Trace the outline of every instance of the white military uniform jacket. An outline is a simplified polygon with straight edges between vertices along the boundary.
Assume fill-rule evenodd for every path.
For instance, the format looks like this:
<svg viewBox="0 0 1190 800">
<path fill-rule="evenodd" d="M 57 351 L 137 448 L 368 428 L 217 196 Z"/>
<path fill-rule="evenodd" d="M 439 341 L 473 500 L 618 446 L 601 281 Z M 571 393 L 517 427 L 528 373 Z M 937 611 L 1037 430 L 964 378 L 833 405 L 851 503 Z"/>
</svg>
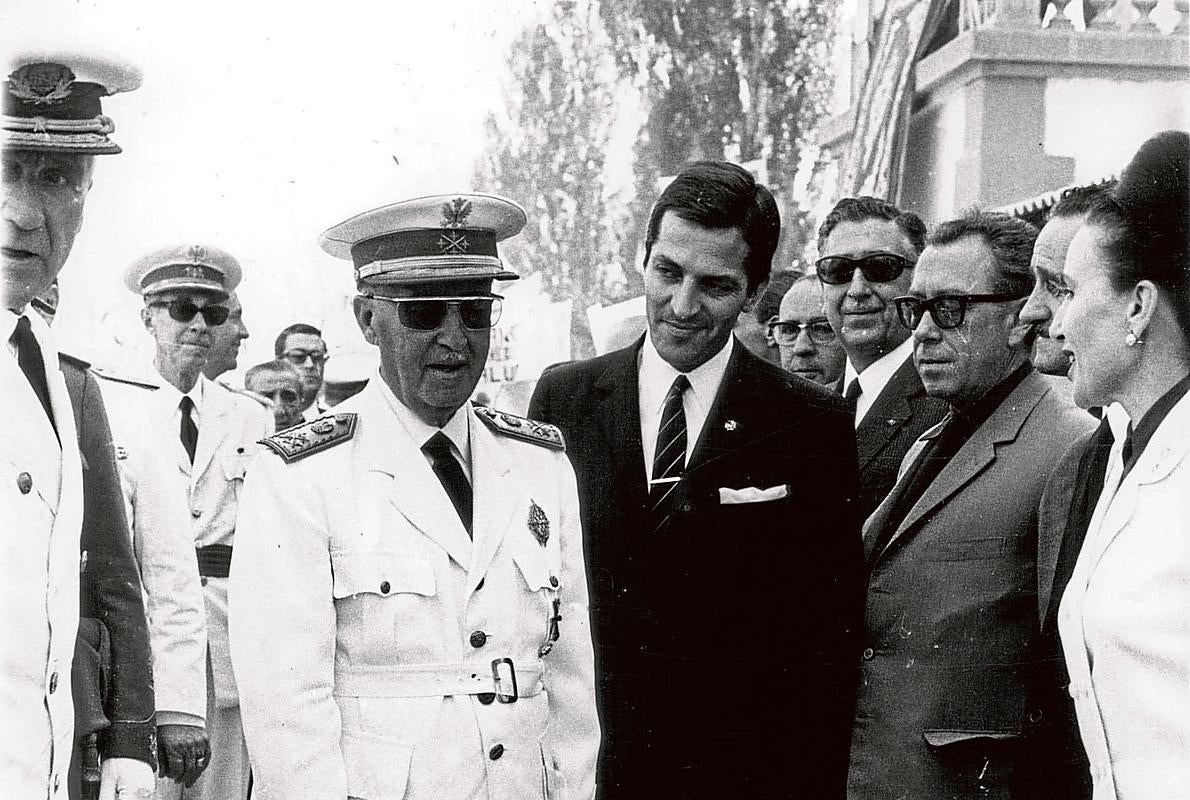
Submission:
<svg viewBox="0 0 1190 800">
<path fill-rule="evenodd" d="M 159 395 L 160 381 L 133 381 L 96 368 L 109 417 L 127 516 L 132 530 L 135 555 L 141 575 L 149 627 L 158 724 L 172 723 L 201 724 L 206 714 L 206 629 L 204 601 L 191 537 L 186 485 L 172 450 L 178 435 L 163 424 Z"/>
<path fill-rule="evenodd" d="M 1114 457 L 1108 469 L 1106 483 L 1060 606 L 1059 627 L 1081 734 L 1092 771 L 1095 800 L 1172 800 L 1186 797 L 1190 781 L 1190 398 L 1187 394 L 1170 411 L 1125 479 L 1120 483 L 1121 461 Z"/>
<path fill-rule="evenodd" d="M 498 433 L 479 418 L 486 411 L 466 406 L 474 491 L 473 540 L 469 538 L 440 483 L 395 410 L 396 399 L 381 379 L 375 377 L 363 391 L 322 419 L 277 435 L 272 440 L 316 452 L 290 462 L 266 453 L 252 466 L 243 499 L 232 578 L 231 644 L 258 800 L 340 800 L 349 796 L 371 800 L 592 798 L 599 738 L 585 573 L 575 477 L 563 451 Z M 515 417 L 499 417 L 516 426 L 530 425 Z"/>
<path fill-rule="evenodd" d="M 26 311 L 42 352 L 57 435 L 8 344 L 18 318 L 0 310 L 3 344 L 0 348 L 0 574 L 0 707 L 3 711 L 3 731 L 0 735 L 0 795 L 13 798 L 65 798 L 74 726 L 71 674 L 79 612 L 80 539 L 83 508 L 81 465 L 71 403 L 47 326 L 37 315 Z"/>
</svg>

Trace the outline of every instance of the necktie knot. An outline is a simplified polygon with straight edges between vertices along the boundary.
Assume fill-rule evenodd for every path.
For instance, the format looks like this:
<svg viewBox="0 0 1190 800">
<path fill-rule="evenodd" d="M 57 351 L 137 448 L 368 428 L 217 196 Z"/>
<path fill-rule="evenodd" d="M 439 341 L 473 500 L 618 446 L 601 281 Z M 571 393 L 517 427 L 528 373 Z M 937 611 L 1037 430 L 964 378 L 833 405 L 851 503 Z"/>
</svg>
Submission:
<svg viewBox="0 0 1190 800">
<path fill-rule="evenodd" d="M 436 460 L 446 457 L 451 457 L 451 442 L 448 436 L 442 431 L 438 431 L 426 441 L 422 448 L 423 452 L 431 456 L 432 459 Z"/>
<path fill-rule="evenodd" d="M 855 408 L 858 400 L 862 393 L 862 387 L 857 376 L 851 380 L 847 387 L 843 398 Z"/>
</svg>

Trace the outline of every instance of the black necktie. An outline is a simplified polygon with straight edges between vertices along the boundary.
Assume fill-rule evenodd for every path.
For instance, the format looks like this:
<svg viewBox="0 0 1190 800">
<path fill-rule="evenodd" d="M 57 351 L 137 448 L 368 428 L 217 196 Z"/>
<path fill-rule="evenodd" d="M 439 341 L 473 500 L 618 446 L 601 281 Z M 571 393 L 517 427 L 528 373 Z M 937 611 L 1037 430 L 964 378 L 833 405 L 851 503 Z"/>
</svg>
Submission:
<svg viewBox="0 0 1190 800">
<path fill-rule="evenodd" d="M 472 534 L 472 523 L 473 505 L 472 488 L 460 464 L 451 452 L 451 442 L 444 432 L 438 431 L 422 447 L 423 452 L 430 456 L 432 468 L 450 499 L 468 535 Z"/>
<path fill-rule="evenodd" d="M 844 398 L 849 404 L 853 412 L 857 407 L 857 402 L 862 393 L 862 388 L 857 376 L 851 380 L 847 387 Z"/>
<path fill-rule="evenodd" d="M 45 367 L 41 350 L 32 332 L 29 319 L 23 316 L 18 319 L 16 328 L 11 339 L 17 350 L 18 364 L 39 400 L 56 434 L 57 430 L 52 411 L 45 371 Z"/>
<path fill-rule="evenodd" d="M 681 374 L 676 377 L 667 394 L 663 406 L 654 455 L 650 495 L 657 529 L 668 519 L 668 501 L 684 471 L 687 447 L 687 425 L 682 400 L 684 392 L 690 385 L 686 376 Z"/>
<path fill-rule="evenodd" d="M 1120 480 L 1122 482 L 1124 478 L 1129 473 L 1135 462 L 1133 450 L 1133 427 L 1130 421 L 1126 430 L 1126 435 L 1121 450 L 1121 456 L 1123 467 Z"/>
<path fill-rule="evenodd" d="M 180 439 L 187 453 L 190 463 L 193 464 L 195 456 L 198 434 L 197 427 L 192 417 L 193 401 L 189 396 L 183 395 L 179 405 L 181 412 Z"/>
</svg>

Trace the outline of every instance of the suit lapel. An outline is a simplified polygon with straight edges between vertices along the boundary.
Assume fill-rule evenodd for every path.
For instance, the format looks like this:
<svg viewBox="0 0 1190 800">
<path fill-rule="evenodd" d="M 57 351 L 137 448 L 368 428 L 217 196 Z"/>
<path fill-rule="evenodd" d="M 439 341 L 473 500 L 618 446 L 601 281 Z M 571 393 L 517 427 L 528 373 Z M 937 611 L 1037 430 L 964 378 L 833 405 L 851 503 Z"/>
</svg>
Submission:
<svg viewBox="0 0 1190 800">
<path fill-rule="evenodd" d="M 856 431 L 857 453 L 861 472 L 872 459 L 892 440 L 899 429 L 912 417 L 913 411 L 909 401 L 911 395 L 924 392 L 911 357 L 897 369 L 873 403 Z"/>
<path fill-rule="evenodd" d="M 751 380 L 755 357 L 737 340 L 733 347 L 732 355 L 692 453 L 686 474 L 690 475 L 705 468 L 723 456 L 734 452 L 758 433 L 749 425 L 750 413 L 762 399 L 755 396 L 748 390 L 759 382 Z"/>
<path fill-rule="evenodd" d="M 623 487 L 633 508 L 638 507 L 646 501 L 648 493 L 644 467 L 639 406 L 639 386 L 637 358 L 644 337 L 635 346 L 620 351 L 618 356 L 595 381 L 594 388 L 595 395 L 594 408 L 602 443 L 611 457 L 610 468 L 623 478 L 617 483 Z"/>
<path fill-rule="evenodd" d="M 229 393 L 204 377 L 199 378 L 203 383 L 203 407 L 201 415 L 198 441 L 196 447 L 194 462 L 191 469 L 192 483 L 197 484 L 209 466 L 219 446 L 230 431 L 227 419 L 232 406 Z"/>
<path fill-rule="evenodd" d="M 1035 373 L 1030 373 L 1009 395 L 983 424 L 973 433 L 925 491 L 898 527 L 897 531 L 879 549 L 880 553 L 886 552 L 890 546 L 916 527 L 917 523 L 947 501 L 995 460 L 995 445 L 1014 440 L 1024 422 L 1040 400 L 1049 390 L 1048 385 Z M 892 495 L 900 488 L 903 481 L 899 480 Z"/>
</svg>

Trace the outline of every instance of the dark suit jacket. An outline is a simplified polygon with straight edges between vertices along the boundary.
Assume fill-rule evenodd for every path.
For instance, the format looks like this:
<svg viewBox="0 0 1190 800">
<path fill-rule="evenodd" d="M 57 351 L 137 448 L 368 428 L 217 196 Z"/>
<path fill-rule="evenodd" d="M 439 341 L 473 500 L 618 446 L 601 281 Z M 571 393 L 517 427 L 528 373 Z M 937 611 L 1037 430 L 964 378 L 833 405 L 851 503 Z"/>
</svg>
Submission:
<svg viewBox="0 0 1190 800">
<path fill-rule="evenodd" d="M 896 371 L 872 404 L 856 432 L 860 477 L 860 495 L 859 508 L 862 520 L 872 513 L 896 483 L 900 466 L 907 451 L 924 432 L 942 420 L 949 409 L 945 402 L 927 397 L 911 356 Z"/>
<path fill-rule="evenodd" d="M 1081 742 L 1073 700 L 1067 691 L 1070 681 L 1058 633 L 1056 612 L 1063 592 L 1069 580 L 1103 484 L 1107 454 L 1113 442 L 1105 419 L 1099 429 L 1080 437 L 1059 460 L 1046 485 L 1040 502 L 1037 559 L 1038 620 L 1040 628 L 1041 667 L 1030 683 L 1017 781 L 1019 798 L 1091 798 L 1092 788 L 1089 764 Z"/>
<path fill-rule="evenodd" d="M 1058 396 L 1037 373 L 1030 373 L 961 447 L 892 532 L 883 529 L 901 488 L 899 483 L 864 525 L 864 547 L 870 569 L 861 678 L 852 743 L 849 795 L 850 799 L 1011 797 L 1014 766 L 1025 719 L 1027 685 L 1037 670 L 1037 549 L 1038 509 L 1042 488 L 1062 452 L 1093 425 L 1093 419 Z M 905 457 L 915 459 L 923 444 L 919 442 Z M 937 434 L 937 427 L 923 435 L 923 441 Z"/>
<path fill-rule="evenodd" d="M 110 643 L 111 661 L 104 712 L 111 725 L 100 734 L 100 753 L 105 757 L 130 757 L 156 766 L 154 738 L 154 699 L 149 639 L 138 568 L 134 558 L 121 487 L 113 454 L 109 426 L 98 386 L 85 362 L 63 355 L 59 360 L 73 407 L 83 468 L 83 490 L 84 508 L 81 543 L 86 559 L 80 582 L 81 598 L 80 617 L 97 619 L 106 627 Z"/>
<path fill-rule="evenodd" d="M 840 397 L 758 359 L 737 341 L 726 374 L 674 498 L 672 522 L 658 533 L 651 530 L 639 421 L 637 356 L 643 339 L 634 346 L 586 361 L 557 366 L 543 374 L 530 405 L 530 415 L 561 427 L 577 475 L 589 577 L 603 739 L 599 778 L 602 798 L 683 797 L 842 797 L 857 651 L 856 628 L 862 596 L 862 563 L 854 504 L 857 482 L 852 423 Z M 788 496 L 766 502 L 721 505 L 719 489 L 788 487 Z"/>
</svg>

